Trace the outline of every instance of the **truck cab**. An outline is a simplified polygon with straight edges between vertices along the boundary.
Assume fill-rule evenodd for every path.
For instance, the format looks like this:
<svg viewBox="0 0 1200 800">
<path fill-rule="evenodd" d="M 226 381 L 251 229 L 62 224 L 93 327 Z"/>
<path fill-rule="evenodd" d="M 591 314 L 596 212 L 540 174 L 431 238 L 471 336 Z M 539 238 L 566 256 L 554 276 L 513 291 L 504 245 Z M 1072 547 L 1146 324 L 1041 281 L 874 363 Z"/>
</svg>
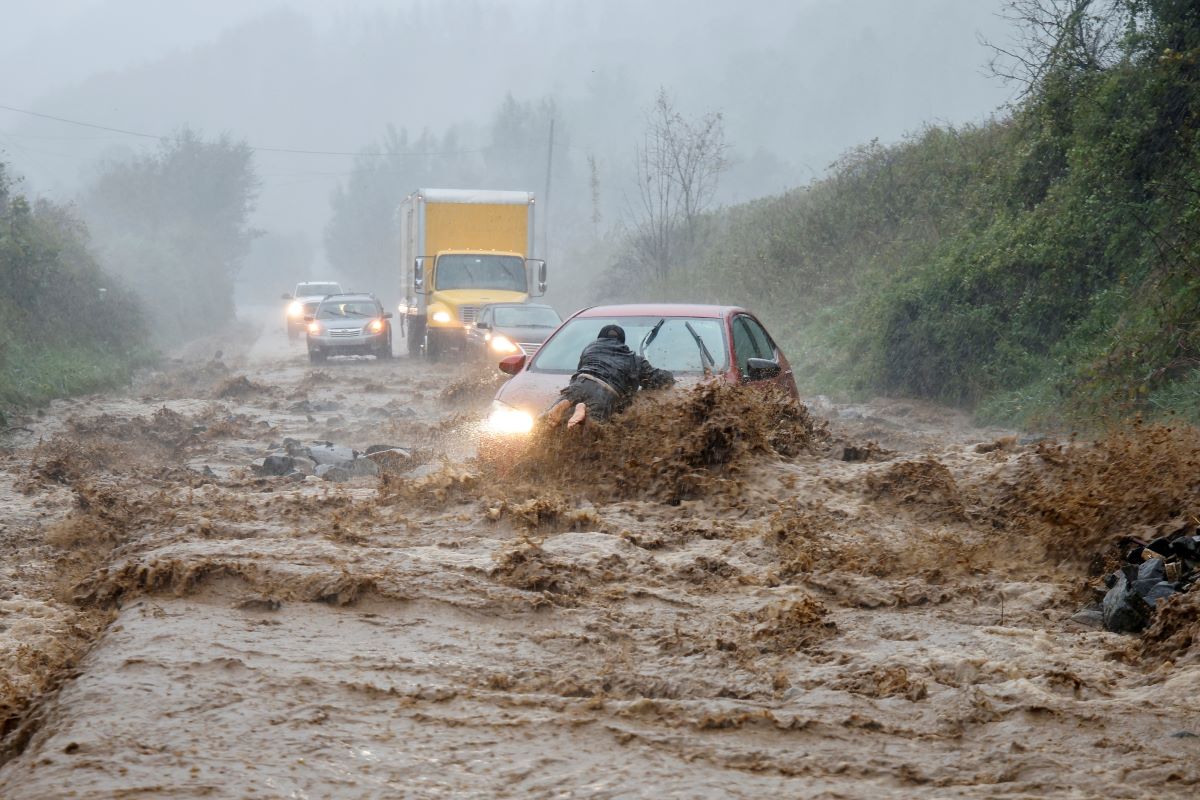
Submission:
<svg viewBox="0 0 1200 800">
<path fill-rule="evenodd" d="M 530 257 L 534 239 L 534 197 L 528 192 L 457 190 L 420 190 L 407 197 L 398 210 L 405 299 L 401 306 L 409 354 L 436 360 L 456 352 L 466 357 L 466 334 L 481 307 L 490 303 L 522 303 L 545 292 L 546 262 Z"/>
</svg>

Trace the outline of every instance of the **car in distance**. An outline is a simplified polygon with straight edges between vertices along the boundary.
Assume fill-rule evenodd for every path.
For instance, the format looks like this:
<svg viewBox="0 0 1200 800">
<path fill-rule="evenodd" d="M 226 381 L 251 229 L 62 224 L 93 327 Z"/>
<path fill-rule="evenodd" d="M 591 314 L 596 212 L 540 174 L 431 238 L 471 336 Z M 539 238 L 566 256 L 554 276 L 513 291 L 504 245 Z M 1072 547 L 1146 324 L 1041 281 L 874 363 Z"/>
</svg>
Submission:
<svg viewBox="0 0 1200 800">
<path fill-rule="evenodd" d="M 524 303 L 493 303 L 480 308 L 474 324 L 467 328 L 467 346 L 469 351 L 481 358 L 493 356 L 503 357 L 516 354 L 531 356 L 535 354 L 549 335 L 561 324 L 562 320 L 556 310 L 548 305 Z"/>
<path fill-rule="evenodd" d="M 748 310 L 731 306 L 671 304 L 630 304 L 593 307 L 579 311 L 558 327 L 531 358 L 519 352 L 502 359 L 499 369 L 513 377 L 498 389 L 484 431 L 492 435 L 528 434 L 536 418 L 551 405 L 576 369 L 581 351 L 606 324 L 618 324 L 626 331 L 626 344 L 636 352 L 641 351 L 653 366 L 671 371 L 679 384 L 686 384 L 716 378 L 734 384 L 755 383 L 774 384 L 795 397 L 799 396 L 789 361 L 759 320 Z"/>
<path fill-rule="evenodd" d="M 313 314 L 304 318 L 307 324 L 306 340 L 310 362 L 319 363 L 334 355 L 375 355 L 378 360 L 390 359 L 392 355 L 392 343 L 391 312 L 385 312 L 381 304 L 373 295 L 362 293 L 328 295 L 318 302 Z"/>
<path fill-rule="evenodd" d="M 290 340 L 297 340 L 305 331 L 305 317 L 313 315 L 320 300 L 328 295 L 343 293 L 342 287 L 337 282 L 324 281 L 320 282 L 299 282 L 292 293 L 282 295 L 282 299 L 288 302 L 285 314 L 287 332 Z"/>
</svg>

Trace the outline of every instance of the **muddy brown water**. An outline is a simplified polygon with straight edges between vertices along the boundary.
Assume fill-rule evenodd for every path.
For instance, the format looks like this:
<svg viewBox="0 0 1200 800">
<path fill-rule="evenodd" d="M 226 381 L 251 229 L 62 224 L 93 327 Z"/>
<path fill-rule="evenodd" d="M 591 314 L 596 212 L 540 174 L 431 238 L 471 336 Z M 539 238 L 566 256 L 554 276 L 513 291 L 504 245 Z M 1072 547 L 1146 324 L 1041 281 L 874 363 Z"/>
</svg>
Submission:
<svg viewBox="0 0 1200 800">
<path fill-rule="evenodd" d="M 1032 458 L 1027 446 L 975 451 L 1006 432 L 974 429 L 957 413 L 884 400 L 855 407 L 812 402 L 840 438 L 893 451 L 862 462 L 842 462 L 831 451 L 749 464 L 738 492 L 668 505 L 636 497 L 598 501 L 568 485 L 520 489 L 490 483 L 471 466 L 473 419 L 488 405 L 487 379 L 410 362 L 334 361 L 315 369 L 277 333 L 268 332 L 248 348 L 226 341 L 220 361 L 198 352 L 120 393 L 59 403 L 3 445 L 0 536 L 8 553 L 0 580 L 0 660 L 9 716 L 0 797 L 278 797 L 282 798 L 499 797 L 1031 797 L 1194 797 L 1200 770 L 1200 665 L 1146 665 L 1114 657 L 1128 640 L 1068 622 L 1079 603 L 1080 570 L 1042 557 L 998 518 L 992 502 L 1004 481 Z M 389 442 L 417 450 L 416 489 L 389 493 L 372 477 L 341 485 L 254 476 L 247 467 L 285 436 L 356 446 Z"/>
</svg>

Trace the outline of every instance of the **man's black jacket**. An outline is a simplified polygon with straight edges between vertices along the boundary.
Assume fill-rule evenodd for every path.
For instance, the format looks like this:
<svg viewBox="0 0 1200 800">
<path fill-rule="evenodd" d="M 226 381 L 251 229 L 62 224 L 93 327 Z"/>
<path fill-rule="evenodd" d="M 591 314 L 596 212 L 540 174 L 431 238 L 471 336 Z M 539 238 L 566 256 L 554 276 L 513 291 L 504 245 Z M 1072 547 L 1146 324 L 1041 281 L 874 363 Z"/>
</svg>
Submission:
<svg viewBox="0 0 1200 800">
<path fill-rule="evenodd" d="M 675 383 L 670 371 L 655 368 L 645 359 L 635 354 L 624 344 L 614 339 L 605 338 L 596 340 L 587 345 L 581 353 L 577 373 L 586 373 L 602 380 L 616 390 L 623 400 L 628 400 L 640 387 L 650 389 L 666 387 Z"/>
</svg>

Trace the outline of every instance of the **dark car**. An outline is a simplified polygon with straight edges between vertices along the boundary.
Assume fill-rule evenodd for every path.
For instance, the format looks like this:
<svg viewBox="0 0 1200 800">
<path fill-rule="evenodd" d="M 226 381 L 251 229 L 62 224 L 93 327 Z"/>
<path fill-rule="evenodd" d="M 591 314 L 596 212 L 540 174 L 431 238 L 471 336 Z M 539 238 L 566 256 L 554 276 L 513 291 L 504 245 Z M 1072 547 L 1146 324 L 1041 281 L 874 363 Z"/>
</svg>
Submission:
<svg viewBox="0 0 1200 800">
<path fill-rule="evenodd" d="M 384 311 L 382 305 L 372 294 L 332 294 L 321 300 L 312 315 L 305 317 L 307 324 L 307 344 L 310 360 L 315 363 L 323 361 L 331 355 L 374 355 L 380 360 L 392 358 L 392 332 L 390 320 L 393 314 Z"/>
<path fill-rule="evenodd" d="M 531 356 L 535 354 L 549 335 L 561 324 L 562 319 L 550 305 L 519 303 L 496 303 L 483 306 L 479 311 L 474 325 L 467 329 L 467 351 L 481 358 L 494 356 L 503 357 L 516 354 Z"/>
<path fill-rule="evenodd" d="M 499 369 L 514 376 L 497 391 L 486 430 L 494 434 L 518 434 L 530 431 L 537 416 L 549 407 L 575 371 L 583 347 L 595 339 L 602 326 L 615 323 L 625 329 L 627 343 L 636 353 L 646 341 L 644 356 L 656 367 L 672 371 L 678 383 L 686 384 L 714 378 L 732 383 L 774 383 L 798 398 L 794 377 L 786 357 L 758 319 L 746 309 L 727 306 L 667 304 L 636 304 L 592 307 L 578 312 L 556 329 L 532 358 L 518 353 L 501 360 Z"/>
</svg>

